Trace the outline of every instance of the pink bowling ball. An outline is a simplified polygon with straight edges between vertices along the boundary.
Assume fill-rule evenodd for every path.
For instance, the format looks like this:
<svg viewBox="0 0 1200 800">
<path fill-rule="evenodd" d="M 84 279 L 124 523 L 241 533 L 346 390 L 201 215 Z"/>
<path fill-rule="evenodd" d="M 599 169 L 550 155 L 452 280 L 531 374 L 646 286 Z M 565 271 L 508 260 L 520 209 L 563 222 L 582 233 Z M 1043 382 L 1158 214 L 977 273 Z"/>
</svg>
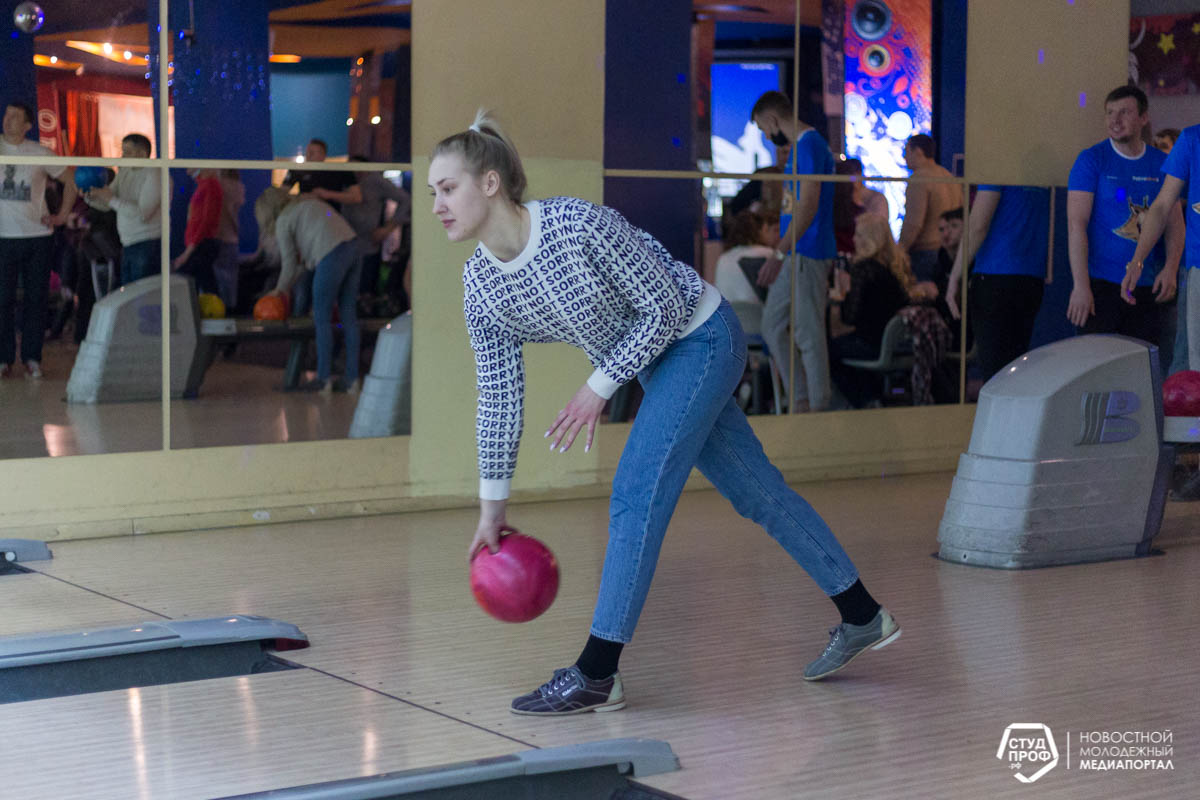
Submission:
<svg viewBox="0 0 1200 800">
<path fill-rule="evenodd" d="M 479 550 L 470 564 L 470 585 L 475 598 L 483 610 L 496 619 L 507 622 L 526 622 L 539 616 L 550 606 L 555 598 L 559 583 L 559 572 L 557 562 L 552 552 L 537 539 L 523 534 L 515 533 L 501 537 L 498 552 L 494 555 L 485 547 Z"/>
</svg>

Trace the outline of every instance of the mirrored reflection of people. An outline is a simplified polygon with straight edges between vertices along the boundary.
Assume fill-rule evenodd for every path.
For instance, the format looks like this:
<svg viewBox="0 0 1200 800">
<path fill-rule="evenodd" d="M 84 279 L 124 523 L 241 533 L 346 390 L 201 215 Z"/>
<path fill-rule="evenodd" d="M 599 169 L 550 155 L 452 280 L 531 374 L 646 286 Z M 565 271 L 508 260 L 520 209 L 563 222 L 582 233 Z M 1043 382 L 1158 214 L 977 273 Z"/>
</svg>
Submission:
<svg viewBox="0 0 1200 800">
<path fill-rule="evenodd" d="M 899 238 L 900 247 L 909 254 L 912 270 L 918 282 L 937 282 L 938 253 L 941 246 L 939 223 L 943 212 L 962 206 L 962 187 L 953 182 L 953 174 L 936 162 L 934 140 L 926 134 L 918 134 L 909 138 L 904 147 L 904 157 L 913 177 L 919 180 L 908 183 L 906 188 L 904 216 Z"/>
<path fill-rule="evenodd" d="M 964 226 L 964 214 L 961 206 L 957 206 L 942 213 L 938 221 L 940 244 L 938 252 L 938 266 L 935 276 L 935 281 L 938 285 L 940 290 L 944 295 L 945 281 L 952 268 L 961 243 Z"/>
<path fill-rule="evenodd" d="M 219 251 L 220 241 L 217 237 L 223 201 L 223 189 L 215 169 L 193 170 L 187 171 L 196 183 L 196 187 L 189 201 L 185 234 L 185 248 L 172 262 L 172 269 L 193 278 L 198 292 L 220 294 L 214 268 Z"/>
<path fill-rule="evenodd" d="M 346 221 L 325 202 L 314 197 L 293 197 L 281 188 L 267 187 L 255 202 L 255 213 L 265 249 L 278 251 L 281 269 L 276 285 L 268 294 L 283 295 L 291 290 L 304 271 L 312 271 L 312 306 L 317 355 L 317 377 L 300 388 L 327 394 L 333 391 L 357 392 L 360 349 L 360 334 L 357 316 L 357 290 L 361 266 L 356 234 Z M 345 365 L 342 378 L 336 381 L 332 378 L 333 340 L 332 314 L 336 303 L 345 339 Z"/>
<path fill-rule="evenodd" d="M 412 199 L 409 193 L 386 178 L 378 171 L 360 171 L 355 173 L 362 202 L 343 206 L 342 214 L 358 236 L 363 263 L 359 291 L 360 297 L 366 304 L 378 293 L 383 243 L 387 237 L 411 220 Z M 391 216 L 385 219 L 385 210 L 389 200 L 396 205 Z M 364 156 L 352 156 L 350 161 L 360 163 L 368 161 Z"/>
<path fill-rule="evenodd" d="M 239 214 L 245 202 L 245 186 L 237 169 L 224 168 L 217 171 L 222 193 L 222 201 L 216 235 L 218 243 L 217 255 L 213 267 L 219 290 L 219 294 L 227 309 L 236 309 L 238 304 L 240 223 Z"/>
<path fill-rule="evenodd" d="M 884 329 L 895 314 L 910 302 L 910 290 L 916 285 L 906 255 L 893 239 L 887 217 L 865 213 L 857 219 L 854 237 L 854 256 L 847 270 L 838 270 L 831 294 L 834 304 L 831 320 L 833 337 L 830 342 L 831 375 L 839 391 L 852 408 L 862 408 L 880 399 L 881 385 L 877 374 L 844 366 L 842 359 L 873 359 L 879 355 Z"/>
<path fill-rule="evenodd" d="M 282 184 L 285 189 L 290 189 L 295 185 L 301 195 L 313 193 L 339 211 L 344 203 L 357 203 L 363 201 L 353 172 L 336 170 L 306 170 L 301 168 L 291 170 L 285 175 Z M 328 144 L 323 140 L 313 137 L 306 147 L 305 156 L 306 163 L 324 163 L 328 154 Z"/>
<path fill-rule="evenodd" d="M 765 260 L 773 255 L 772 245 L 778 241 L 778 223 L 762 215 L 749 210 L 744 210 L 731 220 L 729 229 L 725 231 L 722 243 L 726 248 L 717 261 L 715 272 L 715 284 L 721 295 L 737 307 L 738 302 L 762 307 L 767 289 L 756 285 L 757 274 Z"/>
<path fill-rule="evenodd" d="M 0 167 L 0 349 L 0 378 L 13 376 L 17 356 L 15 311 L 18 283 L 23 287 L 20 358 L 26 378 L 40 378 L 49 289 L 54 229 L 66 223 L 77 195 L 72 168 L 56 165 L 7 164 Z M 36 118 L 32 109 L 23 103 L 11 102 L 5 107 L 0 155 L 55 156 L 49 149 L 27 138 Z M 61 179 L 65 187 L 58 214 L 50 214 L 45 201 L 47 181 L 51 179 Z"/>
<path fill-rule="evenodd" d="M 1157 344 L 1161 337 L 1164 315 L 1175 308 L 1168 304 L 1176 297 L 1176 274 L 1184 246 L 1184 220 L 1177 206 L 1166 218 L 1166 241 L 1147 253 L 1139 269 L 1139 281 L 1123 290 L 1128 265 L 1133 260 L 1144 216 L 1163 183 L 1162 167 L 1168 156 L 1141 140 L 1148 121 L 1146 95 L 1136 87 L 1126 85 L 1111 91 L 1104 102 L 1107 139 L 1080 152 L 1070 172 L 1067 202 L 1070 264 L 1073 282 L 1067 313 L 1068 319 L 1084 333 L 1119 333 Z"/>
<path fill-rule="evenodd" d="M 828 408 L 831 397 L 826 325 L 829 277 L 836 251 L 833 223 L 834 183 L 801 180 L 785 183 L 780 220 L 780 237 L 759 275 L 758 284 L 770 286 L 763 314 L 762 334 L 770 350 L 777 354 L 786 376 L 791 369 L 791 379 L 788 383 L 790 408 L 794 411 L 819 411 Z M 792 102 L 778 91 L 764 93 L 752 108 L 751 119 L 777 147 L 788 148 L 786 172 L 801 175 L 831 175 L 834 171 L 833 157 L 824 138 L 811 126 L 794 119 Z M 788 335 L 789 321 L 793 325 L 792 338 L 799 357 L 792 356 Z"/>
<path fill-rule="evenodd" d="M 85 196 L 88 204 L 100 209 L 116 211 L 118 231 L 122 246 L 121 269 L 121 283 L 124 285 L 159 272 L 161 252 L 161 177 L 158 168 L 122 166 L 111 184 L 89 190 Z M 151 141 L 142 134 L 132 133 L 122 139 L 122 158 L 149 158 L 151 154 Z"/>
<path fill-rule="evenodd" d="M 835 189 L 834 212 L 835 235 L 838 253 L 850 255 L 854 254 L 854 239 L 855 219 L 864 214 L 871 214 L 888 218 L 890 210 L 886 195 L 868 187 L 863 182 L 863 166 L 861 161 L 855 157 L 836 161 L 835 168 L 838 175 L 854 176 L 855 181 L 851 183 L 837 183 Z"/>
<path fill-rule="evenodd" d="M 1046 279 L 1049 229 L 1050 191 L 1044 187 L 979 185 L 969 216 L 969 252 L 959 251 L 950 274 L 946 294 L 946 302 L 953 319 L 961 319 L 961 279 L 965 264 L 971 264 L 968 289 L 969 317 L 977 349 L 977 364 L 985 382 L 1009 363 L 1028 351 L 1035 321 L 1041 305 Z"/>
</svg>

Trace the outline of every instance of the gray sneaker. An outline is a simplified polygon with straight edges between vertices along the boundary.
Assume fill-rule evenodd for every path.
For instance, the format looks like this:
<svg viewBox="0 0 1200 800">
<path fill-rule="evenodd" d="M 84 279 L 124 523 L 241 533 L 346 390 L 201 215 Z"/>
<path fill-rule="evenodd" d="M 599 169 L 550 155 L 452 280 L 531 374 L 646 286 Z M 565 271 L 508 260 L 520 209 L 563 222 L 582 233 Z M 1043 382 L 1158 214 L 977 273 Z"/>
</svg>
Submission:
<svg viewBox="0 0 1200 800">
<path fill-rule="evenodd" d="M 901 635 L 901 629 L 887 610 L 881 608 L 875 617 L 865 625 L 852 625 L 844 622 L 830 630 L 830 641 L 823 653 L 806 667 L 803 676 L 806 681 L 819 680 L 841 669 L 868 648 L 880 649 L 896 640 Z"/>
<path fill-rule="evenodd" d="M 515 698 L 512 703 L 511 711 L 516 714 L 546 716 L 559 716 L 594 711 L 598 712 L 619 710 L 625 706 L 622 683 L 619 672 L 603 680 L 590 680 L 575 666 L 554 671 L 553 678 L 531 693 Z"/>
</svg>

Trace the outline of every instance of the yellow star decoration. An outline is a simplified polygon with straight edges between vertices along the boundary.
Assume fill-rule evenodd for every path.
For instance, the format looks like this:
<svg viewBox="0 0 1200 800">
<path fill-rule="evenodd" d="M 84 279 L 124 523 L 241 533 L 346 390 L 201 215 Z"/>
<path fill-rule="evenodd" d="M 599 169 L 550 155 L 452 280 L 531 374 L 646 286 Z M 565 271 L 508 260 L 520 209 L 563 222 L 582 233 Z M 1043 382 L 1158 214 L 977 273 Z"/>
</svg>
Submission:
<svg viewBox="0 0 1200 800">
<path fill-rule="evenodd" d="M 1174 34 L 1161 34 L 1160 39 L 1157 45 L 1163 52 L 1165 54 L 1169 54 L 1169 52 L 1175 48 Z"/>
</svg>

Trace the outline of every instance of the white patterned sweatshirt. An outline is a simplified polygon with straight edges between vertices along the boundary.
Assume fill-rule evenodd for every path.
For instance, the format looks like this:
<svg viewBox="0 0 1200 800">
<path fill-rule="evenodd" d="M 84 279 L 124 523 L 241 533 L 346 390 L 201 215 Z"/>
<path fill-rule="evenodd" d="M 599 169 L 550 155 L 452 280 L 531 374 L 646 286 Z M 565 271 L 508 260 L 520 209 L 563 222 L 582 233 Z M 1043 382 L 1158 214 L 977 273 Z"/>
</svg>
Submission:
<svg viewBox="0 0 1200 800">
<path fill-rule="evenodd" d="M 609 398 L 673 343 L 702 325 L 720 304 L 721 294 L 687 265 L 675 260 L 661 243 L 647 233 L 629 224 L 618 211 L 575 198 L 557 197 L 525 204 L 531 218 L 530 237 L 523 251 L 509 263 L 499 260 L 481 242 L 464 267 L 464 314 L 476 360 L 478 399 L 476 426 L 481 499 L 507 499 L 522 431 L 525 382 L 521 347 L 528 342 L 565 342 L 582 348 L 595 368 L 586 384 L 601 397 Z"/>
</svg>

